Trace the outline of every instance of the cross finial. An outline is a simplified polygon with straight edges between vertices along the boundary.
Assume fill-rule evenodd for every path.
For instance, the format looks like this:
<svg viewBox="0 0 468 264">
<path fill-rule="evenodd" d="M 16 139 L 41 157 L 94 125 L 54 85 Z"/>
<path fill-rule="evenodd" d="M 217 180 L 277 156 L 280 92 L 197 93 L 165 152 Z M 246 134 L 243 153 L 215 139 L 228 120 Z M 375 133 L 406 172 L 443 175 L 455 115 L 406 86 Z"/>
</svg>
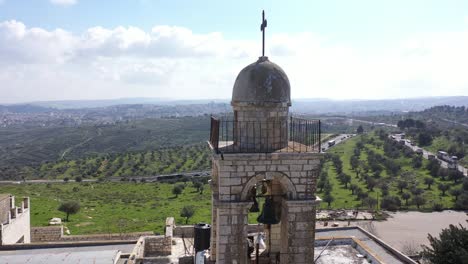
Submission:
<svg viewBox="0 0 468 264">
<path fill-rule="evenodd" d="M 265 13 L 263 9 L 262 12 L 262 21 L 260 29 L 261 29 L 262 33 L 262 57 L 265 56 L 265 30 L 267 26 L 267 20 L 265 18 Z"/>
</svg>

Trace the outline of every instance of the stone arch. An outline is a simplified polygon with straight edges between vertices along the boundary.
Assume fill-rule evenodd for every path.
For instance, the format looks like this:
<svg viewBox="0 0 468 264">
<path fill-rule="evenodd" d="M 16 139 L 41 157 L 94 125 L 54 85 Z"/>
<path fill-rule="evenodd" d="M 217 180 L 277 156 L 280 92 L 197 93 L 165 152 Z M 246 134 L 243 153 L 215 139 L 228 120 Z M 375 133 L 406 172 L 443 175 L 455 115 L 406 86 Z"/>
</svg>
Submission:
<svg viewBox="0 0 468 264">
<path fill-rule="evenodd" d="M 251 177 L 244 186 L 241 193 L 241 201 L 246 201 L 249 197 L 250 190 L 260 181 L 265 180 L 263 179 L 270 180 L 274 180 L 280 183 L 287 196 L 291 200 L 295 200 L 297 197 L 297 192 L 295 186 L 289 177 L 285 173 L 279 172 L 261 172 Z"/>
</svg>

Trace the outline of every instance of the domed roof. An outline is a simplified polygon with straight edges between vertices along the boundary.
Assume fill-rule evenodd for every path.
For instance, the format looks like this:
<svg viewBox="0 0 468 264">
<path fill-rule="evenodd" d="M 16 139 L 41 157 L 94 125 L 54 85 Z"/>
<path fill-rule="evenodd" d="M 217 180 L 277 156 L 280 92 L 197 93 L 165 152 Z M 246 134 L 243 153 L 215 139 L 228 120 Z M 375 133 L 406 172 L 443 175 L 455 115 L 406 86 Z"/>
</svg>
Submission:
<svg viewBox="0 0 468 264">
<path fill-rule="evenodd" d="M 260 57 L 256 62 L 249 65 L 242 70 L 237 77 L 233 88 L 232 103 L 233 105 L 241 103 L 266 105 L 284 104 L 291 105 L 290 94 L 290 84 L 287 76 L 283 70 L 276 64 L 269 61 L 267 57 Z"/>
</svg>

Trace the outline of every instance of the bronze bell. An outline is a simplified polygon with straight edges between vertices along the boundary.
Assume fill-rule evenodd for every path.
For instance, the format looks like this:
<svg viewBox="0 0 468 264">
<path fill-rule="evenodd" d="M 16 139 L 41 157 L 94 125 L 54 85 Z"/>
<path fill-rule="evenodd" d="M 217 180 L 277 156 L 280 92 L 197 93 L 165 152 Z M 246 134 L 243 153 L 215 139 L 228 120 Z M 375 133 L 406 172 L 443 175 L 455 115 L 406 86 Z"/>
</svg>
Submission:
<svg viewBox="0 0 468 264">
<path fill-rule="evenodd" d="M 249 210 L 249 212 L 258 212 L 260 211 L 259 208 L 257 200 L 254 198 L 253 200 L 253 204 Z"/>
<path fill-rule="evenodd" d="M 249 210 L 249 212 L 257 212 L 261 211 L 259 209 L 258 203 L 256 197 L 256 187 L 254 187 L 253 189 L 252 187 L 251 194 L 253 202 L 253 204 Z"/>
<path fill-rule="evenodd" d="M 266 197 L 262 212 L 261 213 L 256 220 L 260 223 L 267 224 L 278 224 L 280 221 L 277 217 L 274 206 L 273 201 L 271 197 Z"/>
</svg>

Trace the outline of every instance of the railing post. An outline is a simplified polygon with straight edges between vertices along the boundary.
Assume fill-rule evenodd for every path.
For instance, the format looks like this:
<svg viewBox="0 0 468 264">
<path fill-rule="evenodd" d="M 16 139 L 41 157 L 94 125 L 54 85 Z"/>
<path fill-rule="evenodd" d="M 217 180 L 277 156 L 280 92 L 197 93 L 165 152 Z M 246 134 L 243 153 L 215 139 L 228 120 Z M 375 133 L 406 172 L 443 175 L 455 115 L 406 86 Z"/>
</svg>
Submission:
<svg viewBox="0 0 468 264">
<path fill-rule="evenodd" d="M 321 145 L 321 122 L 322 121 L 318 120 L 318 130 L 319 142 L 318 147 L 319 145 L 319 151 L 317 152 L 321 153 L 322 150 Z"/>
</svg>

